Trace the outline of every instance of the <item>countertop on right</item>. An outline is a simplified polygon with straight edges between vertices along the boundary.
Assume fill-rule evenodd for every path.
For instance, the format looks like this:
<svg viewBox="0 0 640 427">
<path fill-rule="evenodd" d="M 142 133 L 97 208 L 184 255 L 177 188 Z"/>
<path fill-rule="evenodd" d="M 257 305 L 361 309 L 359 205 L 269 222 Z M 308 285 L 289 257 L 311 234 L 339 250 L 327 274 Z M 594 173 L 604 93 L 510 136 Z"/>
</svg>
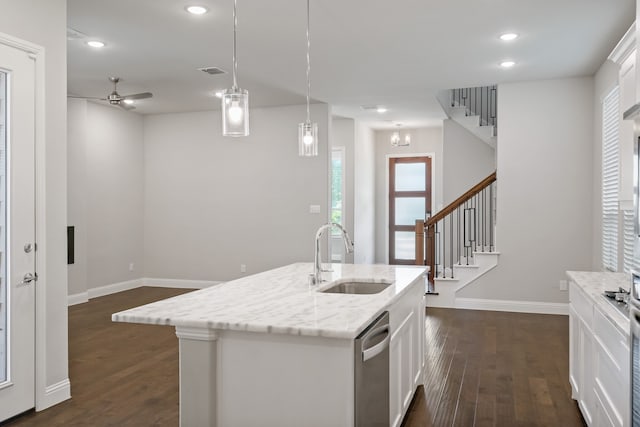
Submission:
<svg viewBox="0 0 640 427">
<path fill-rule="evenodd" d="M 627 273 L 597 272 L 580 271 L 567 271 L 566 274 L 600 310 L 608 319 L 614 323 L 619 330 L 627 336 L 630 334 L 630 324 L 629 317 L 625 316 L 608 302 L 603 294 L 605 290 L 617 290 L 621 287 L 626 290 L 630 290 L 631 280 L 631 276 Z"/>
</svg>

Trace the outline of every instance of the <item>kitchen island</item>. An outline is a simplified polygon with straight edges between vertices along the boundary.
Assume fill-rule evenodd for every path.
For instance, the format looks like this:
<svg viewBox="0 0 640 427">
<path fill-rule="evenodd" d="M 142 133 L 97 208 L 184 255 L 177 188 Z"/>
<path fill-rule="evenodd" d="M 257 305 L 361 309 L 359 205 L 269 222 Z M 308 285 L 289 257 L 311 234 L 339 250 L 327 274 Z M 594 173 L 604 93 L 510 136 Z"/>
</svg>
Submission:
<svg viewBox="0 0 640 427">
<path fill-rule="evenodd" d="M 179 339 L 180 357 L 180 418 L 182 426 L 353 426 L 355 418 L 354 339 L 385 311 L 389 312 L 390 347 L 389 360 L 390 425 L 399 425 L 423 376 L 424 368 L 424 267 L 409 266 L 331 264 L 332 272 L 322 273 L 327 282 L 316 286 L 309 285 L 308 276 L 313 270 L 312 263 L 298 263 L 117 313 L 112 316 L 113 321 L 174 326 Z M 391 283 L 379 293 L 362 295 L 326 293 L 322 291 L 344 280 L 366 282 Z"/>
</svg>

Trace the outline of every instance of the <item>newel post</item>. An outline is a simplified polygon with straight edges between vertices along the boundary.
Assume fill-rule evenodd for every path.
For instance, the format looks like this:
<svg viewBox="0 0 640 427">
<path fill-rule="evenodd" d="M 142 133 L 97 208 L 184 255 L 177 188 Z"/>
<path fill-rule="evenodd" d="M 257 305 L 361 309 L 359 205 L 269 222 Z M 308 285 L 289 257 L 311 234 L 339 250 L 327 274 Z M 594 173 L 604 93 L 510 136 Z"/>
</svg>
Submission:
<svg viewBox="0 0 640 427">
<path fill-rule="evenodd" d="M 415 220 L 415 265 L 425 265 L 424 250 L 424 220 L 417 219 L 419 220 Z"/>
</svg>

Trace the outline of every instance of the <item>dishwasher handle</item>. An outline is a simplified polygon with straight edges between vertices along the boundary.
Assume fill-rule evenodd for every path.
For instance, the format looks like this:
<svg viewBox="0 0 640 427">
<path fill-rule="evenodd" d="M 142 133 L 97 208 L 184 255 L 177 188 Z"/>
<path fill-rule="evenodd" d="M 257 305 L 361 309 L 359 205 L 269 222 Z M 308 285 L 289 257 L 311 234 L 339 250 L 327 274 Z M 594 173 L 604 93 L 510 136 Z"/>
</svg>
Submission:
<svg viewBox="0 0 640 427">
<path fill-rule="evenodd" d="M 366 337 L 363 343 L 364 344 L 372 338 L 383 334 L 386 336 L 382 341 L 375 345 L 362 351 L 362 361 L 365 362 L 371 359 L 381 353 L 389 346 L 390 339 L 389 328 L 388 324 L 379 328 L 372 330 L 370 335 Z"/>
</svg>

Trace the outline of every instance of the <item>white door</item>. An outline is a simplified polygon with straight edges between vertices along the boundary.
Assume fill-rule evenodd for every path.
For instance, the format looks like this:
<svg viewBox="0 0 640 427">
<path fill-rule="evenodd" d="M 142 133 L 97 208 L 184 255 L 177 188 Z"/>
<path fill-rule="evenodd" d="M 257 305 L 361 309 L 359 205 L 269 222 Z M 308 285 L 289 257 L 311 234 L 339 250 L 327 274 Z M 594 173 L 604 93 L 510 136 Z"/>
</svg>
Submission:
<svg viewBox="0 0 640 427">
<path fill-rule="evenodd" d="M 0 350 L 0 421 L 35 407 L 34 379 L 35 373 L 35 281 L 29 281 L 29 275 L 35 275 L 35 107 L 35 61 L 24 51 L 0 44 Z"/>
</svg>

